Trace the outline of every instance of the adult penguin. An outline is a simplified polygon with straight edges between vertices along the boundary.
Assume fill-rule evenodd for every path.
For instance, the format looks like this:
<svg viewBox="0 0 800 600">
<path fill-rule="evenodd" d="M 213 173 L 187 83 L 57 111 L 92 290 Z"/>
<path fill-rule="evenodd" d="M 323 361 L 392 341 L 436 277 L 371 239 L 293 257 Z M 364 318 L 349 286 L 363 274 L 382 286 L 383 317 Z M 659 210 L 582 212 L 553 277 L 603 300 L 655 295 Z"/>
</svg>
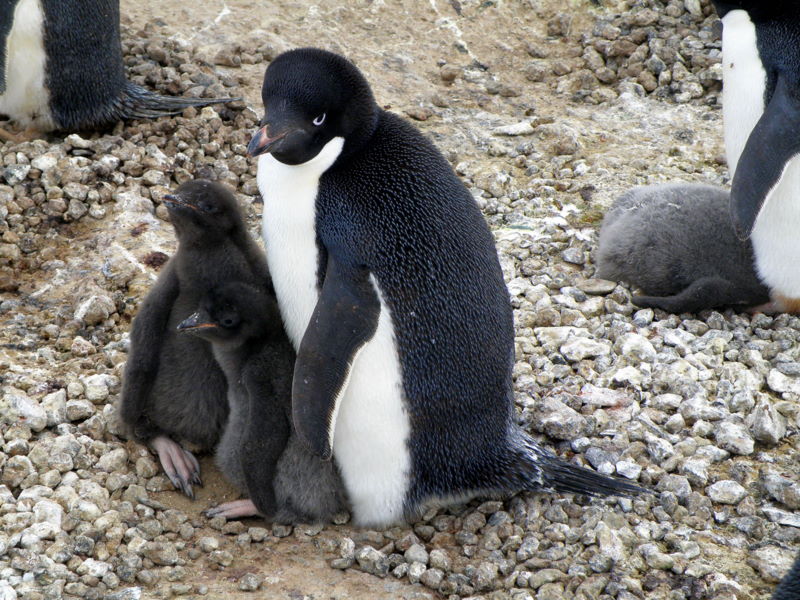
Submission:
<svg viewBox="0 0 800 600">
<path fill-rule="evenodd" d="M 336 459 L 358 523 L 377 526 L 413 518 L 428 505 L 477 495 L 529 490 L 552 490 L 596 494 L 629 494 L 640 489 L 561 460 L 539 446 L 515 424 L 511 373 L 514 362 L 514 337 L 511 308 L 492 236 L 477 206 L 439 151 L 408 122 L 379 108 L 362 73 L 342 56 L 308 47 L 283 53 L 268 66 L 262 91 L 266 115 L 248 150 L 259 158 L 258 183 L 264 200 L 263 229 L 269 265 L 287 333 L 298 351 L 293 382 L 293 419 L 297 434 L 319 455 Z"/>
<path fill-rule="evenodd" d="M 2 131 L 0 137 L 15 141 L 53 130 L 73 131 L 103 128 L 124 119 L 151 118 L 181 113 L 188 106 L 203 106 L 232 99 L 165 97 L 149 91 L 128 81 L 125 76 L 120 39 L 120 13 L 118 0 L 3 0 L 0 16 L 0 112 L 27 129 L 21 136 Z"/>
<path fill-rule="evenodd" d="M 800 270 L 795 266 L 800 258 L 800 239 L 797 235 L 797 225 L 800 221 L 800 206 L 796 203 L 800 190 L 800 41 L 800 4 L 788 1 L 757 2 L 753 0 L 714 1 L 723 23 L 723 107 L 726 151 L 729 167 L 732 174 L 731 209 L 736 232 L 743 239 L 751 236 L 758 273 L 768 287 L 779 311 L 800 312 Z"/>
</svg>

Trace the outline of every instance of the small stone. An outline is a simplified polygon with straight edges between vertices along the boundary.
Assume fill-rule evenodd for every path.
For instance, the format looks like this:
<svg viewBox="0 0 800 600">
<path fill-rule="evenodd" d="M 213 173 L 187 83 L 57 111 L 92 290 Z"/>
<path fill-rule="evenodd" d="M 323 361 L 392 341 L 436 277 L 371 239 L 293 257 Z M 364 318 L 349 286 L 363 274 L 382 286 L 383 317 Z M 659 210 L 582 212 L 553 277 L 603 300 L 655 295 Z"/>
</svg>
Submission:
<svg viewBox="0 0 800 600">
<path fill-rule="evenodd" d="M 509 136 L 531 135 L 535 131 L 531 123 L 526 121 L 527 122 L 522 122 L 511 125 L 496 127 L 493 131 L 494 135 Z"/>
<path fill-rule="evenodd" d="M 715 432 L 715 439 L 717 446 L 734 454 L 743 455 L 749 455 L 753 453 L 754 449 L 754 441 L 743 424 L 725 421 L 719 424 Z"/>
<path fill-rule="evenodd" d="M 427 565 L 429 560 L 429 556 L 424 546 L 420 544 L 414 544 L 404 553 L 404 557 L 407 563 L 418 562 Z"/>
<path fill-rule="evenodd" d="M 611 348 L 608 342 L 595 340 L 584 338 L 574 338 L 561 346 L 560 350 L 563 356 L 571 362 L 575 362 L 583 360 L 587 358 L 592 358 L 609 355 L 611 352 Z"/>
<path fill-rule="evenodd" d="M 773 404 L 767 401 L 763 401 L 758 404 L 752 416 L 750 430 L 755 440 L 768 445 L 777 445 L 786 433 L 786 419 L 778 412 Z"/>
<path fill-rule="evenodd" d="M 73 340 L 70 347 L 70 352 L 76 356 L 87 356 L 95 353 L 96 351 L 95 347 L 87 340 L 81 336 L 76 336 Z"/>
<path fill-rule="evenodd" d="M 178 560 L 177 550 L 174 544 L 165 542 L 147 542 L 144 547 L 142 553 L 145 557 L 151 560 L 158 565 L 175 565 Z"/>
<path fill-rule="evenodd" d="M 381 577 L 385 577 L 389 569 L 389 564 L 384 554 L 370 546 L 364 546 L 355 553 L 355 558 L 362 571 Z"/>
<path fill-rule="evenodd" d="M 424 564 L 417 562 L 408 564 L 407 575 L 410 583 L 414 584 L 419 582 L 422 576 L 425 572 L 427 570 Z"/>
<path fill-rule="evenodd" d="M 207 536 L 201 537 L 198 542 L 198 545 L 203 552 L 209 553 L 219 549 L 219 542 L 216 537 Z"/>
<path fill-rule="evenodd" d="M 767 545 L 753 551 L 747 563 L 756 568 L 763 579 L 770 583 L 778 583 L 791 568 L 795 558 L 795 554 L 793 551 L 772 545 Z"/>
<path fill-rule="evenodd" d="M 256 574 L 252 573 L 247 573 L 239 579 L 238 588 L 243 591 L 255 591 L 259 589 L 263 581 L 262 577 Z"/>
<path fill-rule="evenodd" d="M 614 291 L 616 287 L 616 282 L 600 279 L 587 279 L 589 280 L 584 280 L 577 283 L 577 287 L 587 294 L 592 295 L 607 295 Z"/>
<path fill-rule="evenodd" d="M 440 569 L 434 568 L 429 568 L 420 576 L 420 582 L 427 587 L 438 591 L 440 585 L 444 577 L 444 573 Z"/>
<path fill-rule="evenodd" d="M 717 482 L 706 488 L 707 495 L 715 502 L 723 504 L 736 504 L 743 499 L 747 492 L 745 488 L 738 483 L 732 480 L 723 480 Z"/>
</svg>

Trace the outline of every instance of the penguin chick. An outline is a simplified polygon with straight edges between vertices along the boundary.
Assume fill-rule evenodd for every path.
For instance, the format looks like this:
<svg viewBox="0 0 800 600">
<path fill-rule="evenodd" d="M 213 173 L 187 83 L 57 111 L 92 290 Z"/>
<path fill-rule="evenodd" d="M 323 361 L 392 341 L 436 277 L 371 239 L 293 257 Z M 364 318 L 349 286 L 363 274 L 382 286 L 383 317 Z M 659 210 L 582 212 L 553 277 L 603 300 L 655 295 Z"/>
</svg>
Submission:
<svg viewBox="0 0 800 600">
<path fill-rule="evenodd" d="M 751 243 L 736 238 L 729 214 L 729 193 L 722 189 L 706 185 L 677 183 L 633 188 L 617 199 L 605 216 L 600 231 L 596 260 L 598 277 L 615 281 L 625 281 L 641 289 L 644 295 L 633 296 L 633 303 L 641 307 L 660 308 L 671 313 L 696 312 L 703 309 L 730 306 L 744 308 L 768 302 L 769 291 L 756 274 Z"/>
<path fill-rule="evenodd" d="M 514 421 L 513 389 L 514 339 L 512 311 L 492 235 L 475 202 L 441 153 L 412 124 L 379 107 L 363 74 L 344 57 L 320 49 L 306 48 L 282 53 L 267 67 L 262 92 L 266 115 L 248 148 L 251 155 L 259 156 L 258 183 L 264 201 L 263 230 L 269 264 L 286 330 L 298 353 L 292 388 L 293 422 L 299 437 L 319 456 L 337 461 L 358 524 L 377 526 L 415 518 L 426 506 L 479 495 L 531 490 L 570 491 L 591 494 L 634 494 L 640 488 L 557 459 L 520 430 Z"/>
<path fill-rule="evenodd" d="M 263 253 L 247 231 L 243 215 L 233 194 L 222 185 L 202 180 L 183 183 L 175 193 L 164 200 L 178 239 L 177 251 L 164 267 L 156 282 L 142 303 L 132 325 L 130 336 L 130 351 L 124 374 L 120 414 L 129 436 L 149 444 L 158 454 L 162 466 L 174 485 L 192 498 L 192 483 L 199 483 L 199 466 L 190 453 L 179 446 L 172 438 L 184 440 L 207 450 L 216 445 L 227 417 L 226 386 L 224 374 L 214 359 L 210 345 L 198 337 L 178 335 L 177 325 L 196 310 L 205 291 L 230 279 L 263 286 L 271 286 Z"/>
<path fill-rule="evenodd" d="M 92 130 L 114 125 L 119 120 L 157 117 L 177 114 L 190 106 L 201 106 L 234 100 L 230 98 L 191 98 L 163 97 L 126 80 L 120 40 L 119 13 L 119 0 L 9 0 L 0 18 L 0 112 L 28 129 L 23 137 L 7 133 L 2 137 L 16 141 L 32 137 L 34 132 Z"/>
<path fill-rule="evenodd" d="M 797 600 L 800 596 L 800 554 L 798 554 L 793 566 L 781 581 L 774 592 L 771 600 Z"/>
<path fill-rule="evenodd" d="M 228 385 L 229 418 L 216 451 L 216 462 L 227 478 L 248 495 L 250 499 L 225 503 L 205 512 L 209 516 L 224 516 L 230 519 L 258 514 L 282 523 L 326 521 L 343 508 L 343 489 L 333 463 L 316 458 L 291 434 L 291 390 L 295 353 L 283 329 L 276 301 L 263 290 L 246 284 L 230 283 L 211 290 L 201 303 L 200 309 L 178 325 L 178 330 L 192 333 L 212 344 L 214 356 L 225 373 Z"/>
</svg>

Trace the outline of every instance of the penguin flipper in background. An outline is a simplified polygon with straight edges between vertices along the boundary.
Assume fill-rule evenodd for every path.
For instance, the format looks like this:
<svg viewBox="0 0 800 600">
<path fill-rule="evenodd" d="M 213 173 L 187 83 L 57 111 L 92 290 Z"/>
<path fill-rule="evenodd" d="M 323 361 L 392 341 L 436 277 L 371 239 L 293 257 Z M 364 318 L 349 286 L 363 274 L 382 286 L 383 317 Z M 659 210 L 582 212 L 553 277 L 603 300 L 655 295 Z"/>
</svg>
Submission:
<svg viewBox="0 0 800 600">
<path fill-rule="evenodd" d="M 779 73 L 772 98 L 748 138 L 736 168 L 731 187 L 731 210 L 735 230 L 740 239 L 747 239 L 751 234 L 757 218 L 772 193 L 778 186 L 789 162 L 800 153 L 800 97 L 797 92 L 797 84 L 787 81 L 784 75 Z"/>
<path fill-rule="evenodd" d="M 9 34 L 13 25 L 15 8 L 18 0 L 6 0 L 5 5 L 0 12 L 0 94 L 4 93 L 6 89 L 6 78 L 7 64 L 6 66 L 7 57 L 6 50 Z"/>
<path fill-rule="evenodd" d="M 347 386 L 352 367 L 358 353 L 376 332 L 381 309 L 380 300 L 372 284 L 369 271 L 364 267 L 350 267 L 339 264 L 329 252 L 326 274 L 317 304 L 301 342 L 296 361 L 292 389 L 292 412 L 294 426 L 301 440 L 317 455 L 325 459 L 331 458 L 335 425 L 339 403 Z"/>
</svg>

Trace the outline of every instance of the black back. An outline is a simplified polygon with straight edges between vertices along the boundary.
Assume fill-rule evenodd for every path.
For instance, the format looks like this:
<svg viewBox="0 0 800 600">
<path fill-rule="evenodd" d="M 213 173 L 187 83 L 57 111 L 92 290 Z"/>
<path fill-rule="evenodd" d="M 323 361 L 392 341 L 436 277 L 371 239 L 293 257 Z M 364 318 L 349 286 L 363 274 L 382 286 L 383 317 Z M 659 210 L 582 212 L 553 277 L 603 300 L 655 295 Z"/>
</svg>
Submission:
<svg viewBox="0 0 800 600">
<path fill-rule="evenodd" d="M 374 275 L 392 315 L 411 425 L 412 485 L 407 498 L 411 506 L 429 496 L 487 487 L 497 474 L 489 472 L 509 455 L 508 433 L 512 414 L 511 370 L 514 356 L 512 314 L 492 236 L 477 206 L 440 152 L 413 126 L 386 111 L 379 111 L 376 130 L 367 142 L 340 159 L 321 177 L 317 203 L 317 232 L 321 244 L 345 266 L 364 266 Z"/>
</svg>

